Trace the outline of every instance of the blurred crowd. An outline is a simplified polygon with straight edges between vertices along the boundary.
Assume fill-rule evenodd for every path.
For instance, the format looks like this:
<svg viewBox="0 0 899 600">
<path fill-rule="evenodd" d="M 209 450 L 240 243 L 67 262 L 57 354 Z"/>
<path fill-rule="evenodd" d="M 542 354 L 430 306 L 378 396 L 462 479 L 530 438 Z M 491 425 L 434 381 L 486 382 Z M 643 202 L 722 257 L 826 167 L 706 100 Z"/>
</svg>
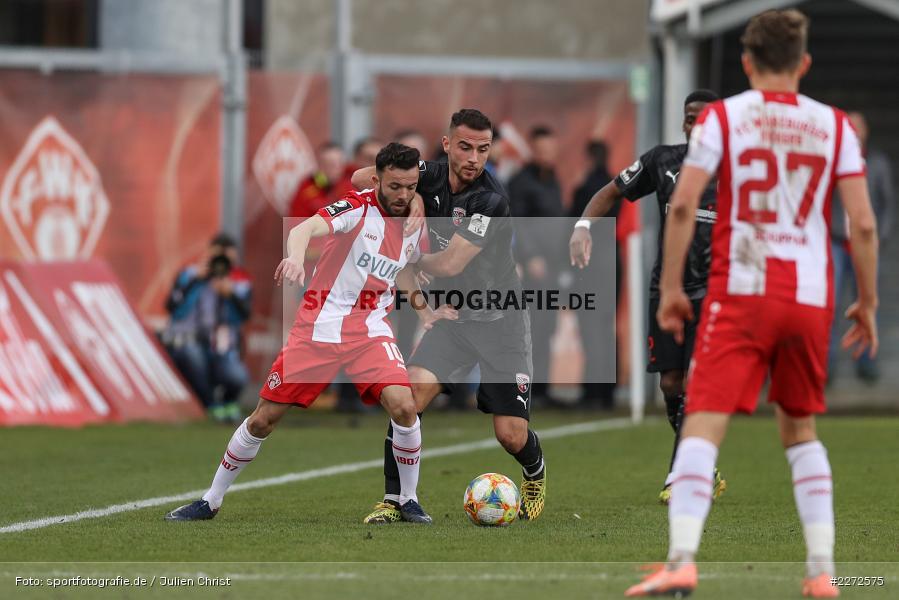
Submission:
<svg viewBox="0 0 899 600">
<path fill-rule="evenodd" d="M 216 420 L 234 422 L 241 418 L 237 399 L 251 379 L 240 356 L 242 326 L 250 315 L 251 282 L 238 263 L 236 243 L 222 233 L 211 241 L 205 259 L 179 272 L 166 306 L 172 319 L 162 338 L 174 361 L 211 414 Z M 539 232 L 516 231 L 515 252 L 525 289 L 583 287 L 596 263 L 581 271 L 570 270 L 567 252 L 568 220 L 553 217 L 579 217 L 595 192 L 614 179 L 607 167 L 608 149 L 603 140 L 589 140 L 584 149 L 588 165 L 570 198 L 565 197 L 558 175 L 559 141 L 551 126 L 534 125 L 523 145 L 520 139 L 504 144 L 501 129 L 494 129 L 494 141 L 486 168 L 506 186 L 513 216 L 535 219 L 517 219 L 517 228 L 539 227 Z M 351 177 L 356 169 L 373 165 L 379 149 L 388 141 L 366 136 L 355 144 L 350 157 L 337 142 L 326 142 L 317 149 L 317 170 L 299 183 L 286 217 L 307 218 L 352 190 Z M 534 367 L 532 397 L 536 405 L 608 410 L 614 407 L 615 384 L 584 383 L 576 393 L 557 398 L 554 387 L 542 382 L 550 381 L 551 342 L 558 325 L 559 312 L 531 310 Z M 872 201 L 878 218 L 882 243 L 889 242 L 895 223 L 895 198 L 890 164 L 885 154 L 865 146 Z M 854 292 L 845 221 L 835 196 L 832 236 L 837 307 L 846 305 Z M 416 340 L 418 325 L 414 310 L 396 311 L 391 315 L 399 347 L 409 357 Z M 421 156 L 437 161 L 446 160 L 440 140 L 429 141 L 417 130 L 398 131 L 391 139 L 420 150 Z M 454 394 L 435 403 L 438 408 L 463 409 L 476 405 L 474 395 L 479 375 L 476 371 L 468 375 L 468 386 L 457 386 Z M 364 411 L 353 384 L 335 381 L 336 409 L 349 412 Z M 597 346 L 592 335 L 580 335 L 585 370 L 592 371 L 608 350 Z M 869 382 L 879 378 L 878 365 L 865 354 L 856 361 L 856 376 Z M 591 321 L 598 314 L 580 310 L 577 331 L 587 332 L 599 326 Z M 306 273 L 311 273 L 322 247 L 322 240 L 312 241 L 307 256 Z M 850 115 L 862 142 L 866 146 L 867 124 L 860 113 Z M 621 279 L 620 248 L 616 248 L 616 295 L 620 294 Z M 617 217 L 620 206 L 614 206 L 608 216 Z"/>
</svg>

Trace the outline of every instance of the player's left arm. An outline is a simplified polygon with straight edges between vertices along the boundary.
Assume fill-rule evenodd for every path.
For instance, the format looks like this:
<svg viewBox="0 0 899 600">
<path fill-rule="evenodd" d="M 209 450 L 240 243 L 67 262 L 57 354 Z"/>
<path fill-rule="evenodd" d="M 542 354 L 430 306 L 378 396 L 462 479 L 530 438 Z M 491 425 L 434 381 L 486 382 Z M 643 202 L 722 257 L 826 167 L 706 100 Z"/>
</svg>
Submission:
<svg viewBox="0 0 899 600">
<path fill-rule="evenodd" d="M 424 272 L 440 277 L 452 277 L 462 272 L 465 268 L 501 229 L 504 219 L 508 219 L 510 213 L 509 200 L 502 195 L 492 191 L 485 191 L 470 201 L 468 207 L 470 215 L 465 217 L 445 249 L 437 253 L 423 256 L 418 264 Z"/>
<path fill-rule="evenodd" d="M 438 277 L 451 277 L 460 274 L 482 248 L 469 241 L 457 233 L 451 239 L 446 249 L 433 254 L 423 255 L 418 264 L 422 271 Z"/>
<path fill-rule="evenodd" d="M 692 132 L 688 152 L 678 177 L 665 225 L 660 282 L 660 302 L 656 318 L 661 328 L 673 334 L 678 344 L 683 343 L 684 321 L 694 319 L 692 304 L 683 289 L 683 278 L 686 259 L 695 229 L 696 211 L 703 193 L 719 166 L 723 152 L 723 137 L 721 127 L 712 105 L 708 105 L 700 116 Z"/>
</svg>

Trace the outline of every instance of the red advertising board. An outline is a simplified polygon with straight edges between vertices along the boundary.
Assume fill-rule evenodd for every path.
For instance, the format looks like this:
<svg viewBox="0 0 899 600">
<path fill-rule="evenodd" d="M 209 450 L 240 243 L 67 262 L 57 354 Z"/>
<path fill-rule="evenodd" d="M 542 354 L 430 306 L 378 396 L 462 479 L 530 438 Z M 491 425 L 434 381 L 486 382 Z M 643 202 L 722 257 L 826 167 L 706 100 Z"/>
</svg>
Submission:
<svg viewBox="0 0 899 600">
<path fill-rule="evenodd" d="M 203 411 L 167 359 L 164 351 L 141 323 L 109 267 L 98 260 L 60 263 L 0 263 L 0 425 L 31 424 L 75 426 L 98 421 L 177 421 L 202 417 Z"/>
</svg>

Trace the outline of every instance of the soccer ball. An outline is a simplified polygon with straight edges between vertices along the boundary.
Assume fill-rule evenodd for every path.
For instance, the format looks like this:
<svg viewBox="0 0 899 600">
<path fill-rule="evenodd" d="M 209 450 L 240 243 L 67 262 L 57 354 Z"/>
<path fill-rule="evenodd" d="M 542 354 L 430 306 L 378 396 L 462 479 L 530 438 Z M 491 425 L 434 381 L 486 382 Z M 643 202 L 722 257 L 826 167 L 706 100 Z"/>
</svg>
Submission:
<svg viewBox="0 0 899 600">
<path fill-rule="evenodd" d="M 468 486 L 465 492 L 463 503 L 464 509 L 473 523 L 482 526 L 506 526 L 510 524 L 517 518 L 520 504 L 520 496 L 518 488 L 508 477 L 497 473 L 486 473 L 475 478 Z"/>
</svg>

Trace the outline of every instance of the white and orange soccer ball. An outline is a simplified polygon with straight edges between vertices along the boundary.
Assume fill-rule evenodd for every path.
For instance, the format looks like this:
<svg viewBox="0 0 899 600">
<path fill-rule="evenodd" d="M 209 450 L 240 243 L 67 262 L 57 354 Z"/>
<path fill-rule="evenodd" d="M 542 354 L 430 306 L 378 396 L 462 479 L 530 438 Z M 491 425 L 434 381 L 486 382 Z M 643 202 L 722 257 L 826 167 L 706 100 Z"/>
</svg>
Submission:
<svg viewBox="0 0 899 600">
<path fill-rule="evenodd" d="M 506 526 L 515 521 L 518 515 L 520 503 L 520 496 L 518 488 L 508 477 L 497 473 L 485 473 L 472 480 L 465 491 L 463 507 L 465 511 L 473 523 L 482 526 Z"/>
</svg>

